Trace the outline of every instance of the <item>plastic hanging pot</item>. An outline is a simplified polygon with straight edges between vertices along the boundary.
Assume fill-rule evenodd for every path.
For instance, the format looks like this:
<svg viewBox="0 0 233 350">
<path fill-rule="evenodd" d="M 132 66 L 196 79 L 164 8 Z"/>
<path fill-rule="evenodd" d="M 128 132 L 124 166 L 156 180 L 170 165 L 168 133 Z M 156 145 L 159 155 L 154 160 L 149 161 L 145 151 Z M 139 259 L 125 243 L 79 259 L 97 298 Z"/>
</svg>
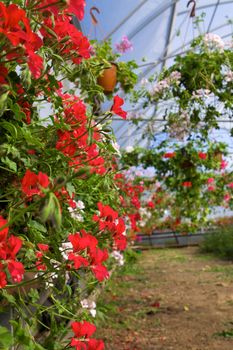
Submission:
<svg viewBox="0 0 233 350">
<path fill-rule="evenodd" d="M 111 67 L 107 68 L 105 68 L 101 75 L 98 77 L 97 82 L 103 89 L 105 94 L 109 94 L 113 92 L 117 82 L 117 66 L 115 63 L 111 63 Z"/>
</svg>

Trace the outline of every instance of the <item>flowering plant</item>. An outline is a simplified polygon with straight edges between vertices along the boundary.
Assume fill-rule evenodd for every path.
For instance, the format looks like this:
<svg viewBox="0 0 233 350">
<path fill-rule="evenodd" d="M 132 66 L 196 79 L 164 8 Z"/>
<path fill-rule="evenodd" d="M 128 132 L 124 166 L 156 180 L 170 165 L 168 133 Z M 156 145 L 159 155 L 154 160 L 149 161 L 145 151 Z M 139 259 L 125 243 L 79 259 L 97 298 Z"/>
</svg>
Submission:
<svg viewBox="0 0 233 350">
<path fill-rule="evenodd" d="M 96 120 L 91 108 L 93 95 L 83 87 L 77 96 L 73 90 L 66 87 L 69 80 L 75 80 L 89 59 L 94 59 L 89 41 L 71 22 L 73 13 L 81 20 L 84 13 L 85 0 L 58 1 L 46 0 L 40 1 L 28 0 L 24 1 L 0 1 L 0 33 L 1 41 L 0 70 L 0 109 L 1 121 L 0 164 L 0 299 L 4 323 L 8 328 L 1 328 L 0 347 L 7 348 L 14 346 L 30 350 L 80 348 L 96 350 L 104 348 L 103 342 L 91 337 L 95 330 L 91 314 L 83 301 L 88 298 L 98 284 L 109 278 L 113 260 L 108 257 L 116 255 L 125 249 L 127 244 L 126 228 L 127 208 L 121 208 L 121 190 L 116 181 L 117 168 L 116 159 L 117 152 L 113 146 L 115 139 L 111 130 L 106 128 L 105 121 L 110 122 L 113 113 L 126 118 L 122 99 L 115 95 L 111 109 Z M 70 340 L 70 325 L 76 335 Z"/>
<path fill-rule="evenodd" d="M 98 83 L 98 79 L 101 75 L 105 69 L 110 68 L 113 63 L 117 66 L 117 84 L 113 93 L 117 93 L 121 89 L 126 93 L 130 92 L 134 87 L 137 82 L 137 76 L 134 71 L 137 67 L 136 61 L 120 61 L 119 59 L 121 55 L 119 52 L 113 50 L 110 38 L 108 41 L 98 42 L 94 40 L 91 40 L 91 57 L 83 62 L 75 68 L 70 77 L 70 80 L 74 82 L 81 90 L 85 95 L 85 100 L 92 104 L 97 100 L 103 101 L 105 97 L 103 94 L 103 89 Z"/>
<path fill-rule="evenodd" d="M 155 104 L 160 117 L 164 119 L 164 129 L 171 137 L 182 141 L 194 132 L 198 133 L 205 137 L 207 136 L 210 130 L 219 128 L 218 120 L 232 118 L 232 88 L 233 76 L 232 72 L 233 68 L 232 64 L 233 58 L 232 43 L 226 43 L 216 34 L 209 33 L 204 36 L 199 37 L 192 42 L 190 49 L 183 54 L 176 57 L 175 62 L 170 68 L 166 68 L 157 79 L 154 75 L 148 79 L 138 91 L 134 91 L 132 100 L 136 103 L 140 102 L 145 109 Z"/>
</svg>

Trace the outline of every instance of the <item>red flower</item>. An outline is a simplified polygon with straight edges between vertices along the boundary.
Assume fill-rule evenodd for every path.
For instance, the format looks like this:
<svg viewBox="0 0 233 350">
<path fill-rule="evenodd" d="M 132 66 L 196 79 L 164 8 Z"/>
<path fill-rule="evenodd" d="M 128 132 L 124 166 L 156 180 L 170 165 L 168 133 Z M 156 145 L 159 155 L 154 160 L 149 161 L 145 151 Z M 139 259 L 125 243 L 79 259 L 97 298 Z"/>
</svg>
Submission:
<svg viewBox="0 0 233 350">
<path fill-rule="evenodd" d="M 84 322 L 74 322 L 71 324 L 73 332 L 74 332 L 75 336 L 71 340 L 71 346 L 76 347 L 76 350 L 104 350 L 104 344 L 102 340 L 92 339 L 89 338 L 94 334 L 95 330 L 96 332 L 96 327 L 92 324 L 86 321 L 82 321 Z"/>
<path fill-rule="evenodd" d="M 199 158 L 205 160 L 207 158 L 207 154 L 202 152 L 199 152 L 198 154 Z"/>
<path fill-rule="evenodd" d="M 112 107 L 111 108 L 111 112 L 120 116 L 124 119 L 126 119 L 127 115 L 127 112 L 123 111 L 121 108 L 121 107 L 124 103 L 124 100 L 117 95 L 115 96 L 114 97 L 114 102 Z"/>
<path fill-rule="evenodd" d="M 40 250 L 43 251 L 48 251 L 49 249 L 49 245 L 40 243 L 37 244 L 37 245 Z"/>
<path fill-rule="evenodd" d="M 209 186 L 208 187 L 208 191 L 214 191 L 215 189 L 216 188 L 212 185 L 211 185 Z"/>
<path fill-rule="evenodd" d="M 192 182 L 188 181 L 186 181 L 182 183 L 182 186 L 185 187 L 192 187 Z"/>
<path fill-rule="evenodd" d="M 155 205 L 154 202 L 150 201 L 147 203 L 147 205 L 148 207 L 153 209 L 154 207 L 155 209 Z"/>
<path fill-rule="evenodd" d="M 11 275 L 13 281 L 16 282 L 21 282 L 21 281 L 23 277 L 24 271 L 24 267 L 22 263 L 14 260 L 11 260 L 8 264 L 8 268 L 9 272 Z"/>
<path fill-rule="evenodd" d="M 85 0 L 68 0 L 67 2 L 69 5 L 67 10 L 75 15 L 76 15 L 79 20 L 82 20 L 84 16 L 84 10 L 85 4 L 86 6 Z"/>
<path fill-rule="evenodd" d="M 168 152 L 164 154 L 163 157 L 166 158 L 171 158 L 175 157 L 176 153 L 174 152 Z"/>
<path fill-rule="evenodd" d="M 2 241 L 3 243 L 6 239 L 8 234 L 9 229 L 10 228 L 6 227 L 3 229 L 1 229 L 1 227 L 5 226 L 7 224 L 7 220 L 5 219 L 1 216 L 0 215 L 0 246 Z"/>
<path fill-rule="evenodd" d="M 5 272 L 1 271 L 0 272 L 0 289 L 5 287 L 7 283 L 6 276 Z"/>
<path fill-rule="evenodd" d="M 207 181 L 208 184 L 210 184 L 214 182 L 214 178 L 208 178 Z"/>
<path fill-rule="evenodd" d="M 95 249 L 90 252 L 91 259 L 92 257 L 91 265 L 91 269 L 95 276 L 100 282 L 109 277 L 109 274 L 106 267 L 102 265 L 102 261 L 103 262 L 108 259 L 108 254 L 107 250 L 102 250 L 98 248 Z"/>
<path fill-rule="evenodd" d="M 41 196 L 42 194 L 41 188 L 46 188 L 48 187 L 50 183 L 49 179 L 47 175 L 41 172 L 37 175 L 29 170 L 27 170 L 22 180 L 22 192 L 23 192 L 29 197 L 33 196 L 33 195 L 37 194 Z"/>
<path fill-rule="evenodd" d="M 78 269 L 82 266 L 88 266 L 89 264 L 88 260 L 83 257 L 82 256 L 75 253 L 69 253 L 68 258 L 69 260 L 73 261 L 74 265 L 74 268 L 77 269 Z"/>
</svg>

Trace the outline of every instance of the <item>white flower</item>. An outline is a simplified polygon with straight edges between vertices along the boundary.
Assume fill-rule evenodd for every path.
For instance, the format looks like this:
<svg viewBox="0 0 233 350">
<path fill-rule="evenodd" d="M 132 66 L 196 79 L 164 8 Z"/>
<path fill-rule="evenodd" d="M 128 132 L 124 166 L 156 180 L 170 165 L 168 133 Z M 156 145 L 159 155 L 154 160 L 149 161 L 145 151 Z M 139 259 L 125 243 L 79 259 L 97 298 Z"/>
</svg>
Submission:
<svg viewBox="0 0 233 350">
<path fill-rule="evenodd" d="M 73 247 L 71 243 L 72 242 L 64 242 L 59 249 L 60 250 L 62 255 L 65 260 L 68 260 L 68 257 L 69 253 L 73 251 Z"/>
<path fill-rule="evenodd" d="M 225 75 L 225 80 L 226 82 L 230 82 L 233 81 L 233 71 L 229 70 L 231 71 L 228 71 Z"/>
<path fill-rule="evenodd" d="M 121 156 L 120 149 L 120 145 L 116 142 L 112 142 L 114 141 L 111 142 L 112 146 L 118 155 Z"/>
<path fill-rule="evenodd" d="M 164 79 L 165 80 L 162 80 L 153 85 L 151 90 L 149 92 L 152 96 L 156 94 L 161 93 L 167 89 L 169 88 L 169 84 L 168 80 Z"/>
<path fill-rule="evenodd" d="M 80 200 L 76 201 L 78 202 L 74 202 L 76 203 L 76 207 L 79 209 L 84 209 L 85 207 L 84 203 Z"/>
<path fill-rule="evenodd" d="M 219 35 L 212 33 L 206 33 L 203 39 L 204 43 L 209 47 L 207 48 L 214 49 L 220 49 L 218 50 L 223 51 L 224 47 L 225 47 L 225 43 L 224 42 Z"/>
<path fill-rule="evenodd" d="M 119 251 L 115 250 L 111 253 L 111 255 L 117 262 L 119 266 L 123 266 L 124 264 L 124 258 L 123 256 Z"/>
<path fill-rule="evenodd" d="M 126 153 L 130 153 L 134 151 L 134 147 L 132 146 L 127 146 L 125 149 Z"/>
<path fill-rule="evenodd" d="M 82 209 L 86 208 L 85 207 L 84 203 L 80 200 L 78 202 L 74 201 L 76 205 L 76 208 L 68 207 L 68 211 L 69 211 L 72 218 L 80 222 L 83 222 L 84 220 L 83 216 L 81 215 L 85 213 L 84 212 Z"/>
<path fill-rule="evenodd" d="M 142 87 L 143 86 L 146 86 L 148 83 L 148 79 L 144 78 L 143 78 L 140 83 Z"/>
<path fill-rule="evenodd" d="M 90 314 L 94 317 L 96 316 L 96 304 L 95 302 L 88 299 L 83 299 L 82 301 L 81 299 L 81 303 L 80 301 L 82 307 L 89 310 Z"/>
</svg>

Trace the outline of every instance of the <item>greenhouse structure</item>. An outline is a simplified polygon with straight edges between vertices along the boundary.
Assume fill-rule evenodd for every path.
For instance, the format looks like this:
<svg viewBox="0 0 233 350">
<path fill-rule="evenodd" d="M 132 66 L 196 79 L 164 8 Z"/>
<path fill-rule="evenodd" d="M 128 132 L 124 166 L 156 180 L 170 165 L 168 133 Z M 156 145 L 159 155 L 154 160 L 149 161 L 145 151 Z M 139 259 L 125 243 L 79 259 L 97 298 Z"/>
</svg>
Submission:
<svg viewBox="0 0 233 350">
<path fill-rule="evenodd" d="M 0 277 L 0 350 L 233 350 L 233 58 L 233 0 L 1 0 L 0 5 Z"/>
</svg>

